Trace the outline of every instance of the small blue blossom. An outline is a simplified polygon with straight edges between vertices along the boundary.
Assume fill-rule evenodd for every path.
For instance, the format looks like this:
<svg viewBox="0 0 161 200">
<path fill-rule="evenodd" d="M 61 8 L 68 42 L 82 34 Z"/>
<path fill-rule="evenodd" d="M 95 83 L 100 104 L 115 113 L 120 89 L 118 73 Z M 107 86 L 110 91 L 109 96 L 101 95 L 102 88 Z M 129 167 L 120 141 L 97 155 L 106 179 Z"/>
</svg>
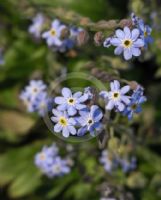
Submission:
<svg viewBox="0 0 161 200">
<path fill-rule="evenodd" d="M 88 99 L 88 95 L 86 94 L 82 94 L 82 92 L 77 92 L 73 94 L 72 93 L 70 89 L 68 88 L 64 88 L 63 87 L 62 92 L 63 97 L 56 97 L 55 99 L 55 103 L 59 105 L 57 108 L 58 110 L 63 111 L 67 111 L 68 115 L 70 116 L 74 116 L 77 112 L 77 110 L 80 110 L 86 107 L 85 103 L 84 105 L 83 103 Z"/>
<path fill-rule="evenodd" d="M 131 13 L 131 19 L 133 23 L 133 25 L 137 25 L 139 20 L 139 17 L 136 16 L 135 13 Z"/>
<path fill-rule="evenodd" d="M 147 100 L 145 96 L 143 96 L 143 88 L 139 86 L 138 87 L 136 90 L 135 89 L 131 97 L 130 102 L 126 107 L 124 111 L 123 110 L 123 115 L 126 115 L 130 121 L 132 118 L 134 113 L 140 113 L 142 110 L 141 105 Z"/>
<path fill-rule="evenodd" d="M 115 80 L 114 81 L 110 83 L 110 85 L 111 91 L 107 92 L 108 91 L 104 91 L 100 92 L 100 96 L 105 99 L 106 104 L 107 102 L 106 108 L 107 110 L 111 110 L 115 107 L 117 110 L 121 112 L 122 111 L 125 109 L 125 105 L 128 105 L 130 102 L 130 97 L 126 95 L 125 94 L 130 91 L 130 86 L 128 85 L 121 88 L 120 89 L 120 85 L 119 81 Z"/>
<path fill-rule="evenodd" d="M 58 156 L 54 158 L 53 161 L 52 166 L 51 164 L 47 171 L 48 176 L 51 178 L 55 177 L 62 176 L 69 173 L 71 170 L 68 164 L 68 161 L 65 159 L 63 159 L 59 156 Z"/>
<path fill-rule="evenodd" d="M 94 96 L 93 91 L 92 93 L 92 88 L 91 87 L 87 87 L 84 89 L 84 93 L 88 95 L 88 99 L 91 100 Z"/>
<path fill-rule="evenodd" d="M 55 109 L 54 110 L 53 108 L 52 113 L 55 115 L 51 117 L 51 120 L 55 123 L 57 123 L 54 126 L 54 130 L 57 134 L 58 133 L 62 132 L 62 135 L 67 138 L 70 134 L 72 135 L 76 135 L 76 130 L 74 126 L 75 124 L 75 122 L 73 118 L 69 118 L 68 113 L 67 115 L 66 111 L 62 112 Z"/>
<path fill-rule="evenodd" d="M 26 86 L 24 90 L 21 92 L 20 97 L 20 98 L 23 102 L 26 107 L 28 112 L 38 112 L 40 116 L 44 116 L 47 110 L 48 106 L 49 100 L 47 96 L 46 90 L 46 86 L 43 82 L 42 80 L 31 80 L 28 86 Z"/>
<path fill-rule="evenodd" d="M 140 31 L 140 36 L 144 41 L 144 47 L 147 48 L 149 43 L 152 43 L 153 42 L 153 38 L 151 36 L 152 28 L 149 26 L 144 24 L 144 21 L 140 19 L 138 22 L 138 27 Z"/>
<path fill-rule="evenodd" d="M 41 38 L 41 33 L 42 29 L 45 19 L 43 15 L 44 14 L 39 13 L 33 18 L 32 22 L 32 26 L 31 24 L 28 31 L 30 32 L 28 33 L 31 33 L 35 38 L 39 38 L 37 39 Z"/>
<path fill-rule="evenodd" d="M 54 51 L 58 51 L 63 53 L 64 52 L 71 49 L 75 46 L 76 42 L 76 38 L 80 31 L 84 30 L 83 29 L 75 27 L 72 27 L 69 29 L 70 33 L 69 37 L 61 40 L 62 42 L 63 43 L 59 46 L 54 46 L 53 49 Z"/>
<path fill-rule="evenodd" d="M 62 44 L 62 42 L 60 38 L 61 37 L 61 33 L 64 28 L 66 28 L 66 26 L 61 24 L 59 20 L 58 21 L 57 19 L 53 21 L 51 26 L 50 30 L 43 33 L 42 36 L 45 40 L 46 38 L 46 43 L 47 41 L 48 46 L 53 46 L 60 47 Z"/>
<path fill-rule="evenodd" d="M 102 123 L 100 122 L 103 117 L 103 114 L 101 110 L 98 106 L 94 105 L 92 105 L 90 109 L 86 108 L 81 110 L 80 112 L 79 110 L 80 117 L 78 117 L 75 119 L 78 125 L 79 124 L 81 127 L 78 131 L 77 135 L 80 136 L 82 136 L 86 134 L 84 133 L 91 132 L 89 133 L 93 136 L 95 135 L 95 131 L 100 131 L 102 127 Z"/>
<path fill-rule="evenodd" d="M 50 98 L 49 100 L 48 96 L 46 92 L 43 92 L 39 94 L 34 102 L 34 105 L 36 110 L 40 116 L 44 117 L 48 110 L 49 110 L 50 104 Z"/>
<path fill-rule="evenodd" d="M 35 162 L 36 166 L 37 166 L 42 169 L 44 170 L 48 168 L 47 167 L 53 163 L 53 157 L 57 156 L 58 152 L 58 147 L 54 144 L 50 146 L 51 147 L 44 146 L 41 152 L 36 154 L 35 158 Z"/>
<path fill-rule="evenodd" d="M 62 159 L 58 154 L 58 148 L 54 143 L 52 146 L 46 147 L 48 146 L 43 147 L 42 151 L 36 154 L 35 157 L 35 165 L 46 175 L 50 178 L 55 178 L 53 177 L 61 176 L 70 172 L 70 168 L 69 163 L 67 159 Z"/>
<path fill-rule="evenodd" d="M 106 150 L 102 151 L 102 153 L 100 159 L 100 163 L 103 164 L 105 171 L 108 171 L 106 172 L 110 173 L 115 169 L 118 167 L 118 162 L 116 158 L 113 158 L 115 157 Z"/>
<path fill-rule="evenodd" d="M 123 30 L 119 29 L 114 33 L 117 35 L 110 40 L 111 45 L 116 46 L 115 51 L 114 50 L 115 55 L 120 55 L 122 52 L 125 59 L 126 60 L 128 60 L 132 58 L 132 56 L 136 56 L 136 57 L 141 55 L 141 51 L 140 48 L 144 46 L 144 40 L 140 38 L 140 33 L 139 29 L 135 28 L 131 31 L 128 27 L 124 27 L 124 29 Z"/>
<path fill-rule="evenodd" d="M 126 159 L 120 159 L 119 161 L 123 171 L 125 173 L 135 170 L 137 165 L 137 161 L 135 157 L 132 157 L 130 160 Z"/>
</svg>

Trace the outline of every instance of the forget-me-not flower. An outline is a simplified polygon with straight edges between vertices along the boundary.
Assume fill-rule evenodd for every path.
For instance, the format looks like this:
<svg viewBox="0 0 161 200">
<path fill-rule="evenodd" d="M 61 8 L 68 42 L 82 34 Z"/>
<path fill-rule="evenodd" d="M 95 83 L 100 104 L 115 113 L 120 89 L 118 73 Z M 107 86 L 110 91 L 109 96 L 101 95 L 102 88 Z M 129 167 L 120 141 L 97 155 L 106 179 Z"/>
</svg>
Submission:
<svg viewBox="0 0 161 200">
<path fill-rule="evenodd" d="M 43 33 L 42 36 L 45 40 L 46 38 L 46 41 L 49 47 L 50 46 L 61 46 L 62 44 L 62 42 L 60 38 L 61 37 L 61 33 L 64 28 L 66 28 L 66 26 L 60 23 L 61 22 L 57 19 L 55 19 L 52 23 L 50 30 Z"/>
<path fill-rule="evenodd" d="M 69 118 L 69 117 L 66 111 L 59 111 L 55 109 L 54 110 L 53 108 L 52 113 L 55 115 L 51 117 L 51 120 L 55 123 L 57 123 L 54 126 L 54 130 L 57 134 L 58 133 L 62 132 L 62 135 L 65 137 L 69 137 L 70 133 L 72 135 L 76 135 L 76 130 L 74 126 L 75 124 L 75 122 L 73 118 Z"/>
<path fill-rule="evenodd" d="M 47 171 L 49 177 L 51 178 L 64 175 L 69 173 L 71 170 L 68 164 L 68 161 L 65 159 L 63 159 L 59 156 L 58 156 L 54 158 L 52 164 L 48 169 L 48 173 Z"/>
<path fill-rule="evenodd" d="M 104 91 L 100 92 L 100 96 L 105 99 L 106 103 L 107 103 L 106 108 L 107 110 L 111 110 L 115 107 L 119 111 L 121 112 L 122 111 L 125 109 L 125 105 L 128 105 L 130 102 L 130 97 L 126 95 L 125 94 L 130 91 L 130 87 L 129 85 L 123 86 L 125 87 L 120 88 L 120 84 L 119 81 L 115 80 L 114 81 L 110 83 L 110 85 L 111 91 L 107 92 L 108 91 Z"/>
<path fill-rule="evenodd" d="M 78 117 L 75 119 L 78 125 L 79 124 L 81 127 L 78 131 L 77 135 L 80 136 L 86 135 L 84 134 L 88 132 L 93 136 L 94 136 L 96 131 L 100 131 L 102 127 L 101 119 L 103 118 L 103 114 L 100 108 L 96 105 L 92 105 L 90 109 L 86 108 L 80 111 L 79 110 L 80 117 Z"/>
<path fill-rule="evenodd" d="M 140 31 L 140 36 L 144 41 L 144 47 L 147 48 L 148 44 L 153 42 L 153 38 L 151 36 L 152 29 L 149 25 L 145 25 L 143 20 L 140 19 L 138 22 L 138 27 Z"/>
<path fill-rule="evenodd" d="M 42 29 L 45 19 L 43 15 L 44 14 L 39 13 L 33 18 L 32 23 L 33 24 L 29 26 L 29 33 L 30 33 L 36 38 L 40 38 L 41 37 L 41 33 Z"/>
<path fill-rule="evenodd" d="M 140 113 L 142 110 L 141 105 L 147 100 L 145 96 L 143 96 L 143 88 L 139 86 L 138 87 L 136 90 L 135 89 L 131 97 L 130 102 L 126 107 L 124 111 L 123 110 L 123 115 L 126 115 L 130 121 L 132 118 L 134 113 Z"/>
<path fill-rule="evenodd" d="M 122 52 L 126 61 L 132 58 L 132 56 L 140 56 L 141 52 L 140 48 L 144 46 L 144 40 L 140 38 L 140 33 L 139 29 L 135 28 L 131 31 L 128 27 L 124 27 L 124 29 L 122 30 L 120 29 L 116 30 L 115 35 L 116 33 L 116 37 L 113 37 L 110 41 L 110 43 L 114 46 L 116 46 L 115 51 L 114 50 L 115 55 L 120 55 Z"/>
<path fill-rule="evenodd" d="M 103 164 L 105 171 L 108 171 L 106 172 L 110 173 L 115 169 L 117 168 L 118 164 L 118 162 L 116 158 L 114 158 L 114 156 L 106 150 L 102 151 L 102 153 L 100 159 L 100 163 Z"/>
<path fill-rule="evenodd" d="M 71 116 L 75 115 L 77 112 L 77 110 L 80 110 L 86 107 L 87 106 L 83 103 L 88 99 L 88 95 L 86 94 L 82 94 L 82 92 L 77 92 L 73 94 L 72 93 L 70 89 L 68 88 L 64 88 L 63 87 L 62 92 L 63 97 L 56 97 L 55 99 L 55 103 L 59 105 L 58 106 L 57 109 L 61 111 L 67 111 L 68 115 Z"/>
<path fill-rule="evenodd" d="M 137 161 L 135 157 L 133 157 L 129 159 L 122 158 L 124 159 L 119 159 L 119 163 L 122 168 L 123 172 L 126 173 L 130 171 L 135 170 L 137 165 Z"/>
</svg>

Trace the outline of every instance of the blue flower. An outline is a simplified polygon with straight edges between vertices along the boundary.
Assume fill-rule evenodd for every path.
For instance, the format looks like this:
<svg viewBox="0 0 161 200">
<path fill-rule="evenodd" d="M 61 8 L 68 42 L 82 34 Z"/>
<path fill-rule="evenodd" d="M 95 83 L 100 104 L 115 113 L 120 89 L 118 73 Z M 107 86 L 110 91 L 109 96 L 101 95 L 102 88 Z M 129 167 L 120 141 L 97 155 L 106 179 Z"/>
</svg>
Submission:
<svg viewBox="0 0 161 200">
<path fill-rule="evenodd" d="M 44 172 L 47 168 L 48 169 L 49 166 L 52 165 L 53 161 L 53 159 L 56 155 L 57 157 L 58 152 L 58 148 L 54 143 L 53 145 L 49 147 L 45 146 L 43 147 L 42 151 L 36 154 L 35 158 L 35 162 L 36 166 L 43 170 Z"/>
<path fill-rule="evenodd" d="M 80 110 L 86 107 L 85 103 L 84 105 L 83 103 L 88 99 L 88 95 L 87 94 L 83 94 L 82 96 L 82 92 L 77 92 L 73 94 L 72 93 L 70 89 L 68 88 L 64 88 L 63 87 L 62 92 L 63 97 L 56 97 L 55 99 L 55 103 L 59 105 L 57 108 L 58 110 L 63 111 L 67 111 L 68 115 L 70 116 L 74 116 L 77 112 L 77 110 Z"/>
<path fill-rule="evenodd" d="M 57 47 L 57 46 L 61 46 L 62 44 L 62 42 L 60 38 L 61 37 L 61 33 L 64 28 L 66 28 L 66 26 L 61 24 L 59 20 L 57 20 L 57 19 L 53 21 L 51 26 L 50 30 L 43 33 L 42 36 L 42 37 L 46 39 L 48 46 L 53 46 L 53 45 Z"/>
<path fill-rule="evenodd" d="M 29 33 L 31 33 L 34 37 L 39 39 L 41 37 L 41 33 L 42 29 L 45 19 L 43 15 L 44 14 L 39 13 L 33 18 L 32 22 L 32 26 L 31 24 L 29 28 Z"/>
<path fill-rule="evenodd" d="M 43 82 L 42 80 L 31 80 L 28 86 L 27 85 L 23 91 L 22 91 L 20 95 L 20 99 L 21 99 L 26 107 L 28 112 L 36 112 L 36 111 L 41 115 L 39 116 L 44 116 L 47 110 L 48 100 L 47 94 L 45 90 L 46 90 L 46 86 Z"/>
<path fill-rule="evenodd" d="M 68 161 L 65 159 L 63 159 L 59 156 L 58 156 L 54 158 L 52 164 L 48 169 L 47 173 L 50 178 L 51 178 L 64 175 L 64 174 L 68 174 L 71 170 L 68 164 Z"/>
<path fill-rule="evenodd" d="M 82 126 L 81 127 L 78 131 L 77 135 L 79 136 L 83 136 L 86 132 L 90 132 L 91 135 L 94 136 L 96 131 L 100 131 L 102 127 L 102 123 L 100 122 L 103 117 L 103 114 L 101 110 L 98 106 L 94 105 L 92 105 L 90 109 L 90 111 L 88 108 L 82 109 L 84 110 L 79 111 L 80 117 L 75 118 L 76 121 L 78 125 Z"/>
<path fill-rule="evenodd" d="M 46 147 L 48 146 L 43 147 L 42 151 L 36 154 L 35 157 L 35 165 L 46 175 L 50 178 L 53 178 L 57 176 L 61 176 L 70 172 L 70 168 L 69 164 L 70 164 L 67 159 L 62 159 L 58 154 L 58 148 L 54 143 L 52 146 Z"/>
<path fill-rule="evenodd" d="M 131 97 L 130 103 L 128 104 L 123 112 L 123 115 L 126 115 L 130 121 L 132 118 L 134 113 L 140 113 L 142 111 L 141 104 L 142 104 L 147 100 L 145 96 L 143 96 L 143 88 L 139 86 L 133 93 Z"/>
<path fill-rule="evenodd" d="M 137 25 L 139 20 L 139 17 L 136 16 L 135 13 L 131 13 L 131 19 L 133 23 L 133 25 Z"/>
<path fill-rule="evenodd" d="M 44 117 L 47 112 L 50 105 L 49 106 L 50 102 L 50 98 L 49 100 L 47 93 L 45 92 L 43 92 L 39 94 L 35 100 L 33 104 L 34 104 L 36 110 L 40 116 Z"/>
<path fill-rule="evenodd" d="M 100 96 L 105 99 L 106 103 L 107 103 L 106 108 L 108 110 L 112 110 L 115 106 L 117 110 L 121 112 L 122 111 L 125 109 L 125 105 L 128 105 L 130 102 L 130 97 L 125 95 L 130 89 L 130 85 L 129 87 L 128 85 L 121 88 L 120 87 L 120 83 L 116 80 L 114 80 L 114 81 L 110 83 L 110 85 L 111 91 L 107 92 L 108 91 L 104 91 L 100 92 Z"/>
<path fill-rule="evenodd" d="M 122 52 L 125 59 L 126 60 L 128 60 L 132 58 L 132 56 L 140 56 L 141 52 L 140 48 L 144 46 L 144 40 L 140 38 L 140 33 L 139 29 L 136 28 L 131 31 L 130 30 L 128 27 L 124 27 L 124 30 L 119 29 L 115 31 L 116 37 L 113 37 L 110 42 L 114 46 L 116 46 L 115 51 L 114 50 L 115 55 L 120 55 Z"/>
<path fill-rule="evenodd" d="M 123 171 L 125 173 L 129 172 L 135 169 L 136 169 L 137 163 L 137 161 L 135 157 L 132 157 L 130 160 L 126 159 L 120 159 L 119 161 Z"/>
<path fill-rule="evenodd" d="M 34 100 L 37 96 L 38 95 L 42 92 L 44 92 L 46 88 L 46 86 L 43 82 L 42 80 L 31 80 L 28 86 L 26 86 L 25 91 L 24 91 L 28 97 L 32 100 Z"/>
<path fill-rule="evenodd" d="M 108 171 L 106 172 L 110 173 L 115 169 L 118 167 L 118 162 L 116 158 L 106 150 L 105 150 L 101 152 L 103 153 L 102 154 L 100 158 L 100 163 L 103 164 L 105 171 Z"/>
<path fill-rule="evenodd" d="M 144 21 L 140 19 L 138 22 L 138 27 L 140 31 L 141 36 L 140 36 L 144 41 L 144 47 L 147 48 L 149 43 L 152 43 L 153 42 L 153 38 L 151 36 L 152 28 L 149 26 L 144 24 Z"/>
<path fill-rule="evenodd" d="M 34 105 L 30 98 L 30 96 L 24 91 L 22 91 L 19 97 L 20 97 L 20 98 L 23 102 L 28 112 L 35 112 L 36 110 Z"/>
<path fill-rule="evenodd" d="M 84 93 L 88 95 L 88 99 L 91 100 L 94 96 L 93 92 L 91 87 L 87 87 L 85 88 L 84 89 Z"/>
<path fill-rule="evenodd" d="M 69 118 L 69 117 L 65 111 L 63 112 L 59 111 L 55 109 L 52 110 L 52 111 L 54 115 L 54 116 L 51 117 L 51 120 L 55 123 L 57 123 L 54 126 L 54 131 L 57 133 L 62 132 L 62 135 L 65 137 L 69 137 L 70 134 L 75 135 L 76 135 L 76 130 L 74 126 L 75 124 L 75 122 L 73 118 Z"/>
</svg>

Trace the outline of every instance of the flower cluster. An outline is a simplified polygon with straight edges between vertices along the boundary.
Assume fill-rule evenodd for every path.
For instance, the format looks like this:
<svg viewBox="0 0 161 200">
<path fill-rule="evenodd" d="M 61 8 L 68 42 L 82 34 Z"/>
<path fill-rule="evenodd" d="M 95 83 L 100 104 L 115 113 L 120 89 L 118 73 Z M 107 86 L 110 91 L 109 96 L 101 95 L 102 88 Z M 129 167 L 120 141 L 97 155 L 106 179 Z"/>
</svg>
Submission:
<svg viewBox="0 0 161 200">
<path fill-rule="evenodd" d="M 107 150 L 103 150 L 100 159 L 100 163 L 103 164 L 105 171 L 109 172 L 107 173 L 112 173 L 112 171 L 117 169 L 120 166 L 122 169 L 124 173 L 130 172 L 131 171 L 135 169 L 136 167 L 136 159 L 135 157 L 131 157 L 130 159 L 125 157 L 124 159 L 124 157 L 122 158 L 117 155 L 113 155 L 115 154 L 108 152 Z"/>
<path fill-rule="evenodd" d="M 110 37 L 106 38 L 103 45 L 108 48 L 109 47 L 112 45 L 116 47 L 114 51 L 115 55 L 119 55 L 123 53 L 125 60 L 129 60 L 130 59 L 134 56 L 137 57 L 141 55 L 141 49 L 143 48 L 147 48 L 147 44 L 152 42 L 151 33 L 152 29 L 147 25 L 144 25 L 144 21 L 141 19 L 140 19 L 133 14 L 132 15 L 133 28 L 131 30 L 130 28 L 126 26 L 122 29 L 118 29 L 116 30 L 114 35 Z"/>
<path fill-rule="evenodd" d="M 47 94 L 46 87 L 47 87 L 43 82 L 42 80 L 31 80 L 28 86 L 26 86 L 24 90 L 21 92 L 20 97 L 20 98 L 23 102 L 26 107 L 28 112 L 39 112 L 37 113 L 41 116 L 44 116 L 48 110 L 48 108 L 50 105 L 50 100 Z"/>
<path fill-rule="evenodd" d="M 65 51 L 74 47 L 76 40 L 76 38 L 79 32 L 83 30 L 80 28 L 72 27 L 68 27 L 60 22 L 58 19 L 55 19 L 52 23 L 50 29 L 42 34 L 42 37 L 47 40 L 46 41 L 49 47 L 51 47 L 53 50 L 61 52 L 65 52 Z"/>
<path fill-rule="evenodd" d="M 85 135 L 88 131 L 93 137 L 95 134 L 95 132 L 101 130 L 102 123 L 101 122 L 102 117 L 103 119 L 103 114 L 100 108 L 96 105 L 88 106 L 87 103 L 91 98 L 91 95 L 89 87 L 85 89 L 84 93 L 80 92 L 72 93 L 72 91 L 68 88 L 63 88 L 62 91 L 62 96 L 56 97 L 55 98 L 55 103 L 58 105 L 57 108 L 52 110 L 53 115 L 55 115 L 51 117 L 51 119 L 54 123 L 54 130 L 57 134 L 58 133 L 62 132 L 63 137 L 69 137 L 70 135 L 81 136 Z"/>
<path fill-rule="evenodd" d="M 69 163 L 67 159 L 63 159 L 59 156 L 58 152 L 58 148 L 54 143 L 53 145 L 49 147 L 45 146 L 43 147 L 42 151 L 36 154 L 35 159 L 35 165 L 39 168 L 40 168 L 42 172 L 50 178 L 58 177 L 59 176 L 64 176 L 62 175 L 67 174 L 71 171 Z"/>
<path fill-rule="evenodd" d="M 134 113 L 138 113 L 141 112 L 141 104 L 145 102 L 147 97 L 143 96 L 143 89 L 142 87 L 138 85 L 136 89 L 132 91 L 132 93 L 130 96 L 130 87 L 131 86 L 127 85 L 121 88 L 119 81 L 115 80 L 114 81 L 110 83 L 110 91 L 102 91 L 101 90 L 100 95 L 104 100 L 106 104 L 105 109 L 110 110 L 115 109 L 116 112 L 120 112 L 121 113 L 125 116 L 125 115 L 128 116 L 129 121 L 131 119 L 132 119 Z M 128 95 L 126 94 L 129 93 Z"/>
</svg>

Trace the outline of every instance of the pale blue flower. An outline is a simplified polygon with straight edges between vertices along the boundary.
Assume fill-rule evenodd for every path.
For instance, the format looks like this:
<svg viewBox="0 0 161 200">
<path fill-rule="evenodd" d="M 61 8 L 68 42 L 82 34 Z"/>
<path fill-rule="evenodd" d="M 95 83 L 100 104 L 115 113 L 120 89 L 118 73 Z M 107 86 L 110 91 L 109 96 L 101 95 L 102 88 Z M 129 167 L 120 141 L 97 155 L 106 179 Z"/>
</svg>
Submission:
<svg viewBox="0 0 161 200">
<path fill-rule="evenodd" d="M 140 33 L 139 29 L 135 28 L 131 31 L 128 27 L 124 27 L 124 29 L 123 30 L 119 29 L 117 29 L 115 33 L 117 35 L 110 40 L 110 41 L 113 46 L 116 46 L 115 51 L 114 50 L 115 55 L 120 55 L 122 52 L 125 59 L 126 60 L 128 60 L 132 58 L 132 56 L 140 56 L 141 54 L 141 50 L 140 48 L 144 46 L 144 40 L 140 38 Z"/>
<path fill-rule="evenodd" d="M 36 38 L 40 38 L 41 37 L 41 33 L 42 29 L 45 19 L 43 15 L 44 14 L 39 13 L 33 18 L 32 23 L 33 24 L 29 26 L 29 33 L 30 33 Z"/>
<path fill-rule="evenodd" d="M 31 80 L 28 86 L 27 85 L 23 91 L 22 91 L 20 95 L 20 99 L 22 100 L 24 104 L 27 109 L 28 112 L 38 112 L 40 116 L 44 116 L 44 115 L 47 111 L 49 100 L 47 96 L 46 90 L 46 86 L 43 82 L 42 80 Z"/>
<path fill-rule="evenodd" d="M 56 155 L 57 157 L 58 151 L 58 147 L 54 144 L 49 147 L 45 146 L 44 146 L 41 152 L 37 153 L 35 157 L 35 162 L 36 166 L 40 168 L 43 171 L 47 170 L 49 166 L 51 166 L 53 162 L 53 159 Z"/>
<path fill-rule="evenodd" d="M 93 92 L 91 87 L 87 87 L 85 88 L 84 89 L 84 93 L 88 95 L 88 99 L 91 100 L 94 96 Z"/>
<path fill-rule="evenodd" d="M 82 94 L 82 92 L 77 92 L 73 94 L 72 93 L 70 89 L 68 88 L 64 88 L 63 87 L 62 92 L 63 97 L 56 97 L 55 99 L 55 103 L 59 105 L 57 108 L 58 110 L 63 111 L 67 111 L 68 115 L 70 116 L 74 116 L 77 112 L 77 111 L 82 109 L 86 107 L 85 103 L 84 105 L 83 103 L 88 99 L 88 95 L 86 94 Z"/>
<path fill-rule="evenodd" d="M 149 43 L 152 43 L 153 42 L 153 38 L 151 36 L 152 28 L 149 26 L 144 24 L 144 21 L 140 19 L 138 22 L 138 27 L 140 31 L 140 36 L 144 41 L 144 47 L 147 48 Z"/>
<path fill-rule="evenodd" d="M 119 160 L 121 166 L 124 173 L 125 173 L 135 170 L 137 165 L 137 161 L 135 157 L 133 157 L 129 159 L 124 159 L 124 158 Z"/>
<path fill-rule="evenodd" d="M 46 38 L 46 41 L 49 47 L 50 46 L 54 46 L 58 47 L 56 46 L 60 47 L 62 44 L 62 42 L 60 38 L 61 37 L 61 33 L 64 28 L 66 28 L 66 26 L 61 24 L 59 20 L 58 21 L 57 19 L 53 21 L 51 26 L 50 30 L 43 33 L 42 36 L 45 40 Z"/>
<path fill-rule="evenodd" d="M 82 126 L 81 127 L 78 131 L 77 135 L 80 136 L 82 136 L 86 134 L 84 133 L 90 132 L 91 135 L 94 136 L 96 132 L 101 130 L 102 126 L 101 119 L 103 118 L 103 114 L 100 108 L 96 105 L 92 105 L 90 109 L 86 108 L 80 111 L 79 110 L 80 117 L 75 118 L 76 121 L 78 125 Z"/>
<path fill-rule="evenodd" d="M 110 83 L 110 85 L 111 91 L 107 92 L 108 91 L 104 91 L 100 92 L 100 96 L 105 99 L 106 104 L 106 108 L 107 110 L 111 110 L 115 107 L 117 110 L 121 112 L 122 111 L 125 109 L 125 105 L 128 105 L 130 102 L 130 97 L 126 95 L 125 94 L 130 91 L 130 87 L 129 85 L 123 86 L 125 87 L 120 88 L 120 84 L 119 81 L 115 80 L 114 81 Z"/>
<path fill-rule="evenodd" d="M 49 103 L 50 105 L 50 100 L 46 92 L 43 92 L 39 94 L 35 100 L 34 105 L 36 110 L 40 116 L 44 117 L 45 115 L 48 111 L 49 105 L 50 107 Z"/>
<path fill-rule="evenodd" d="M 74 126 L 75 124 L 75 122 L 73 118 L 69 118 L 68 114 L 64 111 L 62 112 L 55 109 L 54 110 L 53 108 L 52 113 L 55 115 L 51 117 L 51 120 L 55 123 L 54 127 L 54 131 L 57 133 L 63 132 L 62 133 L 62 135 L 67 138 L 70 134 L 72 135 L 76 135 L 76 130 Z"/>
<path fill-rule="evenodd" d="M 110 173 L 115 169 L 118 167 L 118 160 L 111 154 L 106 150 L 102 151 L 102 153 L 100 159 L 100 163 L 103 164 L 105 171 L 108 171 L 106 172 Z"/>
<path fill-rule="evenodd" d="M 51 178 L 59 176 L 62 176 L 69 173 L 71 170 L 68 164 L 68 161 L 65 159 L 63 159 L 59 156 L 58 156 L 53 159 L 52 166 L 51 164 L 47 171 L 48 176 Z"/>
<path fill-rule="evenodd" d="M 138 86 L 136 90 L 135 89 L 131 97 L 130 102 L 126 107 L 124 111 L 123 110 L 123 115 L 126 115 L 127 116 L 129 120 L 131 120 L 135 112 L 136 113 L 140 113 L 142 110 L 141 105 L 147 100 L 145 96 L 143 96 L 143 88 L 139 86 Z"/>
<path fill-rule="evenodd" d="M 34 100 L 37 96 L 38 95 L 42 92 L 44 92 L 46 88 L 46 86 L 43 82 L 42 80 L 31 80 L 28 86 L 26 86 L 24 91 L 28 97 L 32 100 Z"/>
</svg>

